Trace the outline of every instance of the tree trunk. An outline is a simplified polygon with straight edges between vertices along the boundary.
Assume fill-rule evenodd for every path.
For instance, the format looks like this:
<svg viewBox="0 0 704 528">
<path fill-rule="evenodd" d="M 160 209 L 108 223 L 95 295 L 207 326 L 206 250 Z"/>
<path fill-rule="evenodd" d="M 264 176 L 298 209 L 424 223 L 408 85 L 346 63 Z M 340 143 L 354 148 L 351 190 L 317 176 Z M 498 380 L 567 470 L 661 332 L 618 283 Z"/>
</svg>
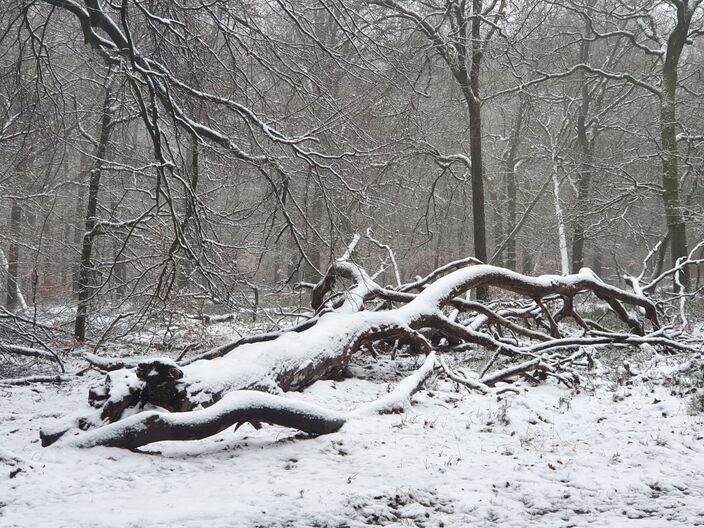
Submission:
<svg viewBox="0 0 704 528">
<path fill-rule="evenodd" d="M 106 154 L 111 130 L 112 112 L 112 99 L 109 84 L 106 89 L 102 112 L 99 141 L 96 150 L 96 161 L 90 175 L 88 198 L 85 220 L 85 231 L 83 235 L 80 267 L 78 278 L 78 304 L 75 322 L 74 335 L 78 341 L 84 341 L 86 334 L 86 321 L 88 313 L 88 305 L 92 294 L 91 279 L 93 274 L 92 255 L 95 236 L 95 229 L 97 222 L 97 209 L 102 165 Z"/>
<path fill-rule="evenodd" d="M 504 168 L 505 190 L 507 202 L 507 231 L 506 236 L 510 235 L 517 221 L 517 217 L 516 213 L 517 205 L 516 159 L 521 137 L 521 130 L 523 125 L 524 109 L 524 97 L 519 97 L 516 120 L 510 136 L 509 143 L 504 160 Z M 506 267 L 513 270 L 517 270 L 516 241 L 516 236 L 510 236 L 506 243 Z"/>
<path fill-rule="evenodd" d="M 577 201 L 575 207 L 576 213 L 573 226 L 572 255 L 572 272 L 576 274 L 584 265 L 585 225 L 585 215 L 587 210 L 592 176 L 593 154 L 594 139 L 588 137 L 586 121 L 590 103 L 590 96 L 584 72 L 580 70 L 581 96 L 581 102 L 576 126 L 578 143 L 580 150 L 580 167 L 578 179 Z M 583 40 L 580 45 L 580 63 L 588 63 L 591 40 Z"/>
<path fill-rule="evenodd" d="M 20 236 L 20 227 L 22 216 L 22 211 L 18 202 L 13 199 L 11 206 L 9 227 L 11 240 L 8 253 L 7 264 L 7 300 L 6 304 L 9 311 L 14 311 L 18 306 L 22 307 L 26 307 L 25 303 L 20 290 L 19 281 L 19 264 L 20 254 L 18 241 Z"/>
<path fill-rule="evenodd" d="M 443 231 L 442 227 L 438 225 L 437 227 L 437 231 L 435 234 L 435 256 L 433 259 L 433 269 L 437 269 L 440 262 L 440 253 L 442 253 Z"/>
<path fill-rule="evenodd" d="M 84 191 L 85 175 L 88 170 L 88 163 L 85 155 L 81 154 L 79 172 L 78 183 L 76 187 L 75 218 L 75 222 L 72 226 L 73 235 L 72 239 L 73 247 L 77 249 L 82 246 L 84 221 Z M 79 277 L 81 269 L 80 259 L 77 266 L 72 269 L 72 293 L 77 299 L 79 291 Z"/>
<path fill-rule="evenodd" d="M 114 290 L 114 297 L 116 300 L 120 300 L 124 299 L 127 292 L 126 283 L 126 267 L 123 261 L 124 257 L 123 250 L 123 243 L 115 233 L 112 238 L 113 252 L 113 276 L 116 283 Z M 111 205 L 112 216 L 111 220 L 116 222 L 119 221 L 119 217 L 118 213 L 119 205 L 114 199 Z"/>
<path fill-rule="evenodd" d="M 324 200 L 323 195 L 324 191 L 320 184 L 322 183 L 315 178 L 315 171 L 310 167 L 308 174 L 306 185 L 306 223 L 307 253 L 311 266 L 304 262 L 302 280 L 312 282 L 318 282 L 320 275 L 317 270 L 325 269 L 323 262 L 323 250 L 322 243 L 319 236 L 322 228 Z M 323 137 L 322 143 L 327 146 L 327 141 Z"/>
<path fill-rule="evenodd" d="M 478 99 L 479 95 L 479 69 L 480 57 L 473 61 L 470 76 L 470 86 L 474 96 L 468 101 L 470 125 L 470 139 L 471 175 L 474 248 L 475 257 L 483 262 L 488 262 L 486 235 L 484 181 L 482 151 L 482 127 L 480 103 Z M 488 299 L 488 290 L 481 287 L 477 292 L 477 299 Z"/>
<path fill-rule="evenodd" d="M 188 151 L 188 164 L 187 171 L 189 174 L 189 185 L 190 189 L 185 189 L 186 210 L 181 227 L 183 237 L 187 239 L 187 235 L 191 222 L 192 218 L 195 213 L 195 198 L 199 180 L 200 163 L 198 138 L 195 134 L 191 134 L 190 139 L 190 147 Z M 195 268 L 195 264 L 192 255 L 186 254 L 178 271 L 178 285 L 179 289 L 185 289 Z M 179 243 L 177 238 L 173 243 Z"/>
<path fill-rule="evenodd" d="M 688 253 L 687 244 L 686 229 L 682 214 L 679 191 L 678 149 L 676 139 L 676 133 L 675 90 L 677 74 L 676 69 L 664 72 L 663 87 L 663 99 L 661 105 L 661 133 L 663 174 L 662 179 L 663 195 L 668 232 L 670 240 L 672 267 L 680 257 L 686 257 Z M 688 274 L 685 269 L 684 285 L 688 282 Z"/>
<path fill-rule="evenodd" d="M 501 210 L 504 196 L 502 196 L 502 187 L 499 185 L 493 185 L 490 181 L 489 190 L 489 198 L 490 208 L 492 212 L 492 220 L 494 231 L 494 254 L 497 255 L 492 263 L 500 266 L 504 266 L 503 253 L 498 251 L 502 244 L 501 243 L 505 236 L 504 231 L 504 218 Z M 439 266 L 436 262 L 436 268 Z"/>
<path fill-rule="evenodd" d="M 567 275 L 569 272 L 569 259 L 567 242 L 566 227 L 560 199 L 560 182 L 558 172 L 558 168 L 556 159 L 553 159 L 552 171 L 553 187 L 555 211 L 558 228 L 558 233 L 560 253 L 561 263 L 561 270 L 563 275 Z"/>
<path fill-rule="evenodd" d="M 481 17 L 476 16 L 471 18 L 471 50 L 469 72 L 463 63 L 453 72 L 461 87 L 467 105 L 469 117 L 470 153 L 471 165 L 470 169 L 471 181 L 474 248 L 474 256 L 483 262 L 488 262 L 486 234 L 485 205 L 484 178 L 482 151 L 482 126 L 480 94 L 480 69 L 483 53 L 481 47 L 481 31 L 482 21 Z M 476 293 L 478 299 L 484 300 L 488 298 L 488 290 L 484 287 L 479 287 Z M 480 12 L 482 2 L 478 0 L 473 0 L 473 12 Z"/>
<path fill-rule="evenodd" d="M 693 11 L 688 9 L 687 2 L 676 2 L 677 14 L 678 21 L 668 38 L 667 49 L 662 74 L 662 91 L 660 103 L 661 153 L 663 170 L 662 179 L 664 205 L 668 232 L 670 239 L 672 265 L 675 266 L 678 259 L 688 255 L 686 231 L 679 194 L 678 148 L 676 138 L 676 92 L 678 80 L 678 63 L 685 44 Z M 686 288 L 689 281 L 688 269 L 684 269 L 682 281 Z"/>
<path fill-rule="evenodd" d="M 463 299 L 467 291 L 482 286 L 493 286 L 533 299 L 536 303 L 548 296 L 560 295 L 569 299 L 573 315 L 573 296 L 590 291 L 606 303 L 633 332 L 585 338 L 605 342 L 615 338 L 640 343 L 645 333 L 643 322 L 630 314 L 622 302 L 641 307 L 656 329 L 658 324 L 656 307 L 648 298 L 610 286 L 589 272 L 568 276 L 549 275 L 533 278 L 490 265 L 474 265 L 451 272 L 428 285 L 436 274 L 396 290 L 382 288 L 352 262 L 338 259 L 315 289 L 313 306 L 319 306 L 327 294 L 333 293 L 335 280 L 342 277 L 355 283 L 343 305 L 334 311 L 320 316 L 296 332 L 281 332 L 268 339 L 243 343 L 232 353 L 212 359 L 198 359 L 186 365 L 179 365 L 168 359 L 154 359 L 141 362 L 138 366 L 109 372 L 103 387 L 94 386 L 89 393 L 90 404 L 97 409 L 89 416 L 93 424 L 100 427 L 105 421 L 123 424 L 104 430 L 116 432 L 119 442 L 99 445 L 132 445 L 130 439 L 135 431 L 174 429 L 182 432 L 172 436 L 148 435 L 142 440 L 200 438 L 228 426 L 236 421 L 262 420 L 291 425 L 289 421 L 279 421 L 270 414 L 280 401 L 255 397 L 241 391 L 279 392 L 300 390 L 321 378 L 339 376 L 346 368 L 353 354 L 367 343 L 402 339 L 431 356 L 431 345 L 419 332 L 432 327 L 448 337 L 518 357 L 550 362 L 544 352 L 552 348 L 586 344 L 581 338 L 553 339 L 545 334 L 528 331 L 540 342 L 524 347 L 498 340 L 491 334 L 480 330 L 483 323 L 471 327 L 459 324 L 444 315 L 442 308 L 449 305 L 475 310 L 478 305 Z M 170 418 L 148 412 L 120 421 L 127 408 L 139 409 L 147 403 L 183 416 Z M 77 425 L 73 418 L 70 423 L 42 431 L 43 445 L 51 444 Z M 401 307 L 380 311 L 363 311 L 363 301 L 376 298 L 402 303 Z M 486 307 L 482 309 L 498 323 L 521 328 Z M 212 406 L 214 415 L 193 413 L 194 409 Z M 87 434 L 85 445 L 96 445 L 91 439 L 103 436 L 97 432 Z M 203 425 L 194 430 L 181 428 L 187 423 Z M 244 406 L 242 396 L 252 404 Z M 413 294 L 410 289 L 419 289 L 421 293 Z"/>
</svg>

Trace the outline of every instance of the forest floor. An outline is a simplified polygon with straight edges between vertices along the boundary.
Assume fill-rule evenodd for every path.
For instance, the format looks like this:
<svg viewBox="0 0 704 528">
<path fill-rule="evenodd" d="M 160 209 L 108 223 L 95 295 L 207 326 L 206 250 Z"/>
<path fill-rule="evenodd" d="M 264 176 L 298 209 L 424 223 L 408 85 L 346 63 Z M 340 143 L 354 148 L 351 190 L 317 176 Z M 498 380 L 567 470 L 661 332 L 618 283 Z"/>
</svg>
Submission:
<svg viewBox="0 0 704 528">
<path fill-rule="evenodd" d="M 639 527 L 704 526 L 704 414 L 692 414 L 691 398 L 676 395 L 666 379 L 686 360 L 681 356 L 660 356 L 650 350 L 630 356 L 631 371 L 606 366 L 587 376 L 578 390 L 547 383 L 500 397 L 469 393 L 444 379 L 436 379 L 414 397 L 414 404 L 404 413 L 353 420 L 336 433 L 315 438 L 270 425 L 257 431 L 248 424 L 202 441 L 154 443 L 138 453 L 112 448 L 77 449 L 39 446 L 39 427 L 86 404 L 88 384 L 100 375 L 92 372 L 67 384 L 0 387 L 0 447 L 24 460 L 18 465 L 7 464 L 0 451 L 0 527 L 15 527 L 346 527 L 389 526 L 422 527 L 635 526 Z M 289 395 L 343 411 L 376 398 L 417 365 L 417 357 L 394 361 L 363 355 L 356 359 L 347 380 L 318 382 L 304 392 Z M 83 367 L 77 359 L 71 367 Z"/>
</svg>

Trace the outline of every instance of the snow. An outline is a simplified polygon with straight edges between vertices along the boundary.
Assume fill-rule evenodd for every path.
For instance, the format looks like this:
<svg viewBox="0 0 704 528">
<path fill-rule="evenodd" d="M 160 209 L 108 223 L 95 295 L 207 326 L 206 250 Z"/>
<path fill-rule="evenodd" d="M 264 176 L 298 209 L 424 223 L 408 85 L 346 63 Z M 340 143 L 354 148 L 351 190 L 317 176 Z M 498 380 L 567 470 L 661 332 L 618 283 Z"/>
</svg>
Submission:
<svg viewBox="0 0 704 528">
<path fill-rule="evenodd" d="M 458 392 L 449 380 L 434 380 L 414 397 L 415 405 L 402 414 L 366 415 L 353 418 L 337 433 L 313 438 L 280 427 L 266 426 L 257 432 L 248 425 L 196 442 L 160 442 L 135 453 L 111 448 L 76 449 L 63 446 L 39 447 L 38 428 L 85 405 L 87 380 L 78 383 L 0 388 L 3 406 L 0 412 L 0 521 L 1 527 L 225 527 L 502 526 L 596 526 L 679 527 L 704 525 L 704 415 L 688 415 L 687 400 L 674 395 L 657 380 L 684 360 L 658 357 L 645 350 L 632 359 L 642 375 L 631 378 L 632 385 L 622 384 L 612 369 L 603 367 L 577 391 L 549 383 L 501 396 Z M 354 409 L 387 393 L 390 387 L 421 365 L 413 358 L 398 362 L 363 359 L 352 366 L 356 374 L 368 373 L 368 379 L 320 381 L 302 393 L 291 393 L 286 396 L 336 411 Z"/>
<path fill-rule="evenodd" d="M 426 288 L 411 302 L 396 311 L 407 313 L 421 312 L 430 313 L 457 295 L 459 291 L 470 285 L 475 285 L 487 284 L 481 280 L 498 278 L 506 282 L 514 281 L 520 283 L 524 283 L 527 287 L 546 290 L 561 285 L 568 287 L 575 285 L 582 281 L 591 282 L 600 281 L 589 268 L 583 268 L 576 274 L 566 276 L 556 275 L 543 275 L 536 277 L 526 276 L 510 270 L 492 265 L 478 264 L 457 270 L 436 280 Z M 601 283 L 605 288 L 615 289 Z"/>
<path fill-rule="evenodd" d="M 379 313 L 363 312 L 345 314 L 337 313 L 328 313 L 321 316 L 318 324 L 302 333 L 286 332 L 275 340 L 259 343 L 245 344 L 225 356 L 211 360 L 200 360 L 183 367 L 184 378 L 189 382 L 188 389 L 192 400 L 207 403 L 210 399 L 211 394 L 226 390 L 259 387 L 263 378 L 275 379 L 280 372 L 296 372 L 306 363 L 321 361 L 327 358 L 340 356 L 340 347 L 346 347 L 356 335 L 374 325 L 395 324 L 403 327 L 403 321 L 399 319 L 393 311 Z"/>
</svg>

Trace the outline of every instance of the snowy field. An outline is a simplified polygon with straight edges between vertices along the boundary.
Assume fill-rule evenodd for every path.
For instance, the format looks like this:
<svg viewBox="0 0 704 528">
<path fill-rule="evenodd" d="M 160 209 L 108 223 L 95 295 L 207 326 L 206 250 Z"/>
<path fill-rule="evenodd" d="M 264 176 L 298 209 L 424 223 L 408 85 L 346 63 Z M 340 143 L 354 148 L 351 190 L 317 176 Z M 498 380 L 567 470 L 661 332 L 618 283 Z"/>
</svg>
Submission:
<svg viewBox="0 0 704 528">
<path fill-rule="evenodd" d="M 574 391 L 548 383 L 499 398 L 460 391 L 447 380 L 437 379 L 414 397 L 414 405 L 404 414 L 383 415 L 352 421 L 337 433 L 312 439 L 283 428 L 267 426 L 257 432 L 249 424 L 200 442 L 153 444 L 139 453 L 110 448 L 79 449 L 39 446 L 38 431 L 42 425 L 85 404 L 89 378 L 61 386 L 41 385 L 0 389 L 0 525 L 4 527 L 357 527 L 366 526 L 455 527 L 594 526 L 681 527 L 704 526 L 704 415 L 691 415 L 687 399 L 675 395 L 658 379 L 683 359 L 652 356 L 638 358 L 642 375 L 630 378 L 630 385 L 620 384 L 614 371 L 604 371 Z M 358 378 L 319 382 L 296 397 L 345 411 L 388 391 L 386 379 L 397 380 L 416 366 L 411 360 L 399 370 L 389 360 L 371 367 L 373 360 L 363 356 L 352 368 Z M 23 462 L 10 461 L 12 453 Z"/>
</svg>

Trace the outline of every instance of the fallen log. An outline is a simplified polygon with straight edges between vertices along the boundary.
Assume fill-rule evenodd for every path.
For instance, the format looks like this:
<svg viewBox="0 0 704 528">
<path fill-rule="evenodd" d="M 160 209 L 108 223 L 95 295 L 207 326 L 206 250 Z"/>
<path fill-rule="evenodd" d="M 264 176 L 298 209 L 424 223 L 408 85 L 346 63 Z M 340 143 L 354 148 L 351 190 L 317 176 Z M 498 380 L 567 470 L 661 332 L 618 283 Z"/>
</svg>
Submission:
<svg viewBox="0 0 704 528">
<path fill-rule="evenodd" d="M 348 420 L 366 416 L 373 413 L 386 413 L 401 410 L 432 372 L 435 361 L 435 353 L 430 353 L 420 369 L 402 381 L 394 391 L 351 412 L 346 413 L 326 409 L 313 404 L 251 390 L 242 390 L 228 393 L 216 403 L 205 409 L 188 412 L 171 413 L 158 411 L 143 412 L 94 430 L 65 439 L 60 445 L 76 447 L 90 447 L 101 446 L 134 449 L 155 442 L 169 440 L 197 440 L 211 436 L 241 422 L 267 423 L 291 428 L 314 435 L 328 434 L 339 430 Z"/>
<path fill-rule="evenodd" d="M 364 345 L 380 341 L 400 340 L 412 343 L 419 352 L 430 353 L 432 346 L 421 332 L 428 329 L 439 332 L 463 346 L 478 346 L 529 362 L 541 358 L 534 364 L 554 375 L 563 356 L 546 356 L 552 345 L 558 349 L 611 340 L 623 343 L 647 342 L 646 320 L 654 330 L 659 327 L 656 306 L 647 297 L 607 285 L 586 268 L 571 276 L 547 275 L 532 277 L 494 266 L 480 264 L 452 271 L 429 284 L 418 294 L 382 288 L 357 266 L 348 261 L 335 261 L 326 276 L 314 289 L 314 302 L 321 309 L 340 272 L 353 282 L 342 303 L 327 307 L 333 311 L 319 315 L 309 326 L 262 339 L 248 339 L 243 343 L 235 343 L 236 353 L 220 353 L 181 366 L 166 358 L 142 362 L 137 367 L 109 372 L 102 386 L 91 389 L 91 404 L 100 410 L 100 418 L 107 423 L 121 423 L 125 410 L 155 407 L 172 412 L 175 435 L 179 438 L 193 436 L 193 430 L 202 426 L 202 434 L 211 434 L 215 423 L 223 424 L 234 419 L 245 421 L 269 421 L 292 424 L 299 420 L 295 412 L 280 414 L 277 400 L 250 400 L 249 415 L 243 397 L 229 397 L 224 404 L 201 416 L 206 422 L 179 422 L 178 413 L 201 412 L 201 408 L 210 408 L 234 391 L 258 391 L 280 396 L 282 392 L 302 390 L 317 379 L 341 377 L 353 355 Z M 521 333 L 525 337 L 538 340 L 538 344 L 512 343 L 487 331 L 473 329 L 472 323 L 444 315 L 443 308 L 460 306 L 458 299 L 473 288 L 490 286 L 523 295 L 538 305 L 544 300 L 592 293 L 605 302 L 630 331 L 611 337 L 599 336 L 554 338 L 540 332 L 530 331 Z M 500 326 L 509 317 L 514 321 L 505 328 L 512 329 L 517 317 L 538 317 L 548 311 L 544 304 L 542 310 L 529 309 L 498 313 L 478 309 L 478 316 Z M 401 306 L 379 311 L 365 311 L 365 303 L 378 297 L 393 299 L 392 303 Z M 526 367 L 520 367 L 497 375 L 485 374 L 481 383 L 488 386 L 513 374 L 526 375 Z M 150 414 L 149 423 L 154 430 L 166 430 L 171 418 Z M 305 430 L 320 427 L 327 421 L 319 419 L 299 424 Z M 628 305 L 642 309 L 645 320 L 628 310 Z M 138 418 L 130 418 L 125 429 L 117 429 L 132 438 L 129 425 Z M 62 436 L 54 431 L 52 439 Z M 658 334 L 657 339 L 668 339 Z"/>
</svg>

